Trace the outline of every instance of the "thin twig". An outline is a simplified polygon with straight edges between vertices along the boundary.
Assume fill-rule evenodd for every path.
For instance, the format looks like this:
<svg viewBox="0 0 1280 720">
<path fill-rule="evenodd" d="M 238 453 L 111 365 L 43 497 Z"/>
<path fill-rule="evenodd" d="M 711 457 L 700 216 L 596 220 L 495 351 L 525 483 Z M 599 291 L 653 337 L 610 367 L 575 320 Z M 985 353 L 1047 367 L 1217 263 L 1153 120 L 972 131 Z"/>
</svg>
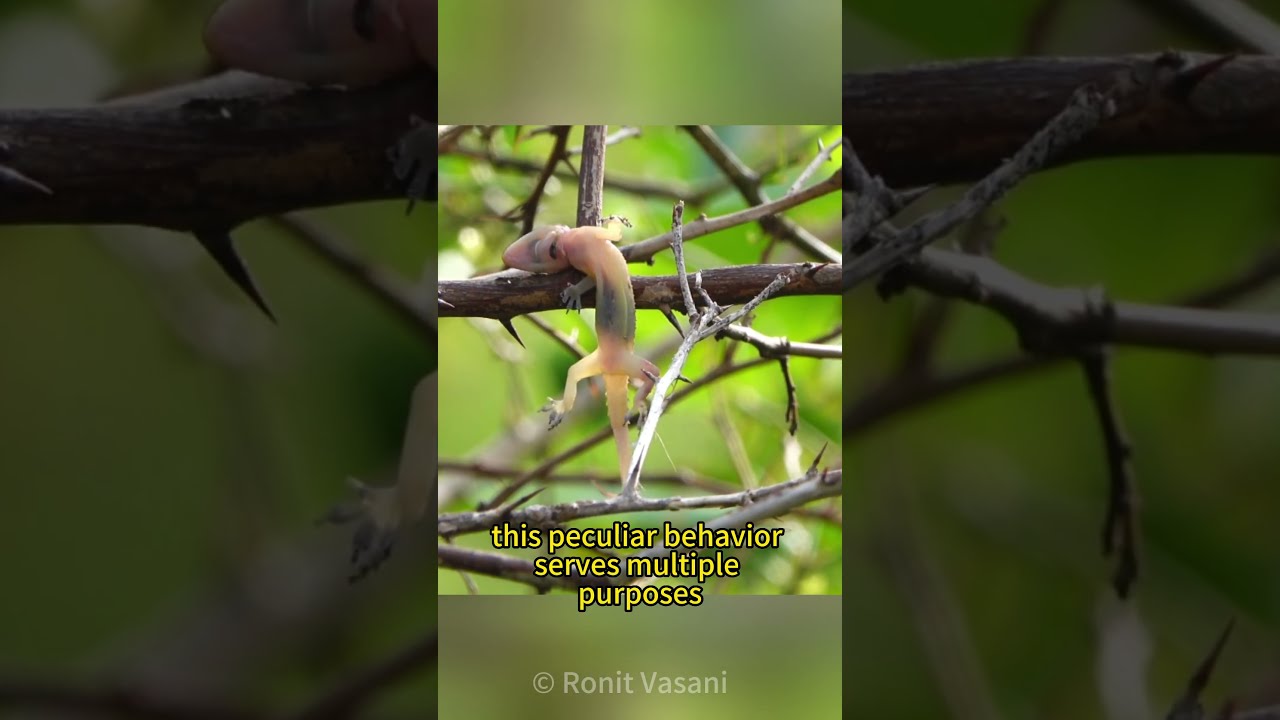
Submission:
<svg viewBox="0 0 1280 720">
<path fill-rule="evenodd" d="M 753 328 L 740 325 L 735 325 L 723 329 L 720 334 L 725 337 L 750 344 L 756 348 L 763 357 L 776 358 L 784 358 L 792 356 L 800 356 L 824 359 L 839 359 L 843 358 L 842 347 L 828 344 L 793 342 L 785 337 L 766 336 Z"/>
<path fill-rule="evenodd" d="M 683 201 L 677 201 L 673 208 L 672 221 L 672 248 L 677 270 L 679 285 L 687 316 L 691 318 L 697 313 L 689 286 L 683 251 L 683 217 L 684 205 Z"/>
<path fill-rule="evenodd" d="M 762 219 L 799 205 L 837 190 L 841 187 L 840 173 L 834 173 L 823 181 L 795 194 L 790 194 L 776 200 L 759 204 L 731 213 L 713 218 L 697 218 L 685 224 L 683 229 L 684 239 L 689 240 L 715 232 Z M 630 263 L 645 261 L 670 246 L 673 235 L 669 232 L 633 244 L 621 249 Z M 840 262 L 837 257 L 831 262 Z"/>
<path fill-rule="evenodd" d="M 665 405 L 667 392 L 681 376 L 681 372 L 694 345 L 736 322 L 787 284 L 793 278 L 791 273 L 782 273 L 750 301 L 736 311 L 720 318 L 720 309 L 703 294 L 708 307 L 701 311 L 695 311 L 682 261 L 683 255 L 682 233 L 680 225 L 682 206 L 678 205 L 673 214 L 673 250 L 676 256 L 686 305 L 689 310 L 691 325 L 682 343 L 673 355 L 671 365 L 655 385 L 648 411 L 644 419 L 620 497 L 633 497 L 639 492 L 639 475 Z"/>
<path fill-rule="evenodd" d="M 360 710 L 373 702 L 380 693 L 416 672 L 426 672 L 428 668 L 436 663 L 438 640 L 437 634 L 434 630 L 427 635 L 413 642 L 396 653 L 366 669 L 326 692 L 292 716 L 292 720 L 337 720 L 356 716 Z"/>
<path fill-rule="evenodd" d="M 566 148 L 570 130 L 570 126 L 556 126 L 550 129 L 555 139 L 553 147 L 537 179 L 528 199 L 510 211 L 506 216 L 511 217 L 520 216 L 522 220 L 521 236 L 533 230 L 539 204 L 548 182 L 556 167 L 561 161 L 567 161 Z"/>
<path fill-rule="evenodd" d="M 920 377 L 916 376 L 887 381 L 845 409 L 842 425 L 843 435 L 858 434 L 898 414 L 939 400 L 955 393 L 973 389 L 987 382 L 1019 376 L 1026 373 L 1060 365 L 1066 358 L 1062 356 L 1018 354 L 992 359 L 968 368 Z M 1172 299 L 1167 305 L 1209 308 L 1226 306 L 1280 278 L 1280 249 L 1259 259 L 1258 266 L 1251 265 L 1207 288 Z M 939 251 L 930 249 L 921 254 L 921 259 L 927 259 Z M 914 264 L 899 269 L 900 274 L 910 273 Z"/>
<path fill-rule="evenodd" d="M 1041 285 L 1007 269 L 988 258 L 928 248 L 914 261 L 894 271 L 881 288 L 884 293 L 896 292 L 899 282 L 919 287 L 939 296 L 960 298 L 996 310 L 1014 326 L 1024 347 L 1036 350 L 1072 349 L 1082 344 L 1097 342 L 1198 353 L 1280 355 L 1280 316 L 1267 313 L 1238 312 L 1124 302 L 1110 303 L 1112 312 L 1103 316 L 1093 311 L 1090 289 L 1057 288 Z"/>
<path fill-rule="evenodd" d="M 1136 491 L 1130 459 L 1131 448 L 1120 422 L 1119 413 L 1111 391 L 1110 360 L 1104 347 L 1098 346 L 1081 351 L 1079 359 L 1086 378 L 1090 398 L 1097 414 L 1105 445 L 1108 471 L 1107 507 L 1102 532 L 1103 553 L 1108 556 L 1118 554 L 1118 560 L 1112 576 L 1112 584 L 1118 596 L 1123 599 L 1127 597 L 1138 572 L 1138 560 L 1136 522 Z"/>
<path fill-rule="evenodd" d="M 925 194 L 929 188 L 923 188 L 901 193 L 890 190 L 879 176 L 873 176 L 867 171 L 847 138 L 843 138 L 844 156 L 841 172 L 845 189 L 842 228 L 842 246 L 844 257 L 849 261 L 862 250 L 864 238 L 879 224 L 900 211 L 912 202 Z"/>
<path fill-rule="evenodd" d="M 769 201 L 760 190 L 760 176 L 749 169 L 715 134 L 708 126 L 685 126 L 686 130 L 726 175 L 746 200 L 753 205 L 763 205 Z M 784 217 L 762 216 L 759 221 L 762 228 L 768 233 L 785 239 L 812 257 L 827 262 L 840 262 L 840 257 L 838 252 L 807 231 Z"/>
<path fill-rule="evenodd" d="M 553 469 L 612 437 L 611 427 L 604 427 L 574 445 L 541 462 L 537 466 L 526 471 L 502 489 L 492 498 L 481 505 L 482 510 L 497 507 L 526 485 L 545 476 Z M 668 406 L 674 405 L 688 396 L 694 391 L 735 374 L 752 369 L 769 362 L 766 358 L 759 358 L 742 363 L 722 365 L 672 395 L 667 401 Z"/>
<path fill-rule="evenodd" d="M 315 222 L 302 215 L 292 214 L 271 217 L 271 221 L 295 237 L 311 251 L 351 279 L 434 343 L 437 339 L 436 306 L 426 298 L 420 300 L 415 297 L 411 286 L 398 276 L 366 262 L 347 249 L 339 239 Z"/>
<path fill-rule="evenodd" d="M 819 141 L 819 152 L 804 170 L 799 174 L 794 182 L 788 189 L 786 194 L 791 194 L 799 191 L 804 184 L 817 172 L 818 168 L 830 160 L 833 153 L 840 145 L 835 143 L 824 147 L 820 139 Z"/>
<path fill-rule="evenodd" d="M 843 489 L 842 469 L 820 470 L 814 464 L 802 477 L 795 480 L 787 488 L 721 516 L 703 525 L 710 530 L 740 528 L 748 524 L 783 515 L 797 508 L 820 499 L 842 495 Z M 658 557 L 670 551 L 664 541 L 631 557 L 638 558 L 649 558 Z"/>
</svg>

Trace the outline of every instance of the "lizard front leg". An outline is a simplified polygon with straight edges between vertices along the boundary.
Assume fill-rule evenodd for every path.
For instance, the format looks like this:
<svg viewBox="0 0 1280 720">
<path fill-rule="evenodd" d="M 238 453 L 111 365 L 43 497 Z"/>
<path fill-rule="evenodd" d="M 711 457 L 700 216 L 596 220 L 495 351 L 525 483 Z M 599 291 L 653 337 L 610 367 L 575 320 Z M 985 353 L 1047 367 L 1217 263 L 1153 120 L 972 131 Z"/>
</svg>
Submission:
<svg viewBox="0 0 1280 720">
<path fill-rule="evenodd" d="M 230 66 L 314 85 L 337 84 L 352 86 L 371 85 L 418 67 L 436 67 L 437 12 L 435 0 L 226 0 L 211 18 L 205 29 L 205 42 L 211 54 Z M 393 149 L 393 172 L 405 183 L 411 199 L 424 200 L 434 196 L 435 150 L 428 150 L 425 123 L 411 130 Z"/>
<path fill-rule="evenodd" d="M 393 165 L 393 171 L 397 179 L 404 183 L 409 200 L 408 212 L 411 212 L 416 201 L 435 201 L 437 193 L 437 175 L 435 141 L 435 134 L 428 134 L 429 128 L 421 118 L 414 117 L 413 121 L 416 126 L 407 133 L 388 153 Z M 433 143 L 430 147 L 428 141 Z"/>
<path fill-rule="evenodd" d="M 388 152 L 396 178 L 404 184 L 409 201 L 407 212 L 411 212 L 416 201 L 435 201 L 437 192 L 436 146 L 426 144 L 435 141 L 424 119 L 414 116 L 411 120 L 414 126 Z M 353 10 L 353 24 L 356 32 L 368 42 L 376 41 L 377 14 L 380 8 L 391 18 L 394 26 L 411 37 L 422 60 L 429 61 L 434 67 L 435 27 L 430 22 L 435 19 L 434 11 L 429 15 L 420 12 L 410 3 L 402 3 L 409 8 L 404 10 L 392 0 L 357 0 Z M 428 59 L 428 45 L 432 50 Z"/>
</svg>

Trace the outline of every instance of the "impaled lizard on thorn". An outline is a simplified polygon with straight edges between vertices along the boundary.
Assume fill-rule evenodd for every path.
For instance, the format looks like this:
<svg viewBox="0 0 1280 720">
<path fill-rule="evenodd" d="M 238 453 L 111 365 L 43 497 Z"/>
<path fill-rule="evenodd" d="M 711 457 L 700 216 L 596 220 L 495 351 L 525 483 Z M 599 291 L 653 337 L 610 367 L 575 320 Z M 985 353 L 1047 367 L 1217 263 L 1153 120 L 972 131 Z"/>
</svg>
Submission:
<svg viewBox="0 0 1280 720">
<path fill-rule="evenodd" d="M 637 407 L 642 406 L 658 377 L 657 365 L 633 353 L 636 325 L 634 294 L 625 258 L 613 243 L 621 238 L 620 230 L 586 226 L 572 229 L 563 225 L 537 227 L 504 250 L 503 259 L 508 266 L 532 272 L 550 273 L 573 267 L 586 274 L 587 278 L 562 292 L 562 301 L 571 308 L 581 309 L 581 296 L 593 286 L 597 287 L 595 324 L 598 348 L 573 365 L 568 372 L 563 400 L 550 399 L 543 411 L 550 411 L 550 426 L 555 427 L 574 406 L 578 382 L 597 375 L 604 377 L 607 410 L 619 457 L 620 475 L 624 486 L 632 455 L 626 423 L 628 384 L 633 379 L 643 383 L 635 398 Z"/>
</svg>

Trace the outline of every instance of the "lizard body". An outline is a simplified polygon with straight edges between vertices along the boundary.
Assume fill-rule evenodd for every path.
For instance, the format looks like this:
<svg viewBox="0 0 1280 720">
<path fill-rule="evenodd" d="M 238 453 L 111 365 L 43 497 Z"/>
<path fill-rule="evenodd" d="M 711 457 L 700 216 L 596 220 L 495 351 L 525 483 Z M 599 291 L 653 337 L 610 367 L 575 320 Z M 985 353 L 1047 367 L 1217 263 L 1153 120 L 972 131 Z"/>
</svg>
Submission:
<svg viewBox="0 0 1280 720">
<path fill-rule="evenodd" d="M 316 85 L 338 84 L 352 86 L 372 85 L 423 64 L 435 67 L 437 60 L 437 2 L 433 0 L 226 0 L 209 19 L 204 30 L 204 41 L 211 54 L 226 65 L 264 75 Z M 411 200 L 424 200 L 435 187 L 435 150 L 427 145 L 428 126 L 423 122 L 409 131 L 390 151 L 396 177 L 405 182 Z"/>
<path fill-rule="evenodd" d="M 640 407 L 651 391 L 658 373 L 657 366 L 633 353 L 636 327 L 634 295 L 625 258 L 612 242 L 621 239 L 620 231 L 588 226 L 571 229 L 563 224 L 536 228 L 516 241 L 504 251 L 503 260 L 508 266 L 532 272 L 549 273 L 573 267 L 587 274 L 587 279 L 565 291 L 562 297 L 570 307 L 581 307 L 581 295 L 593 285 L 597 287 L 595 324 L 598 348 L 573 365 L 568 373 L 562 400 L 551 399 L 542 410 L 550 412 L 549 426 L 555 427 L 574 406 L 578 382 L 597 375 L 604 377 L 607 410 L 619 457 L 620 475 L 624 483 L 631 459 L 631 450 L 626 423 L 628 386 L 631 379 L 642 382 L 635 404 Z"/>
<path fill-rule="evenodd" d="M 372 84 L 421 63 L 436 64 L 436 3 L 425 0 L 229 0 L 217 9 L 206 25 L 204 36 L 209 51 L 225 64 L 265 75 L 312 84 L 339 83 L 349 85 Z"/>
</svg>

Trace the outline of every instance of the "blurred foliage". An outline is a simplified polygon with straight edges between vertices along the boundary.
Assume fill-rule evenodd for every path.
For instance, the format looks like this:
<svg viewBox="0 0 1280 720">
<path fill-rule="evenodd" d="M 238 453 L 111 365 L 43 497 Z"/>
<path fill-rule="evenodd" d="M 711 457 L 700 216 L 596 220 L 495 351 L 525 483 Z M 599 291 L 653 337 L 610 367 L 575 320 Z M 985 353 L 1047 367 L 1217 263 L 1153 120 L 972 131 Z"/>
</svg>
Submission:
<svg viewBox="0 0 1280 720">
<path fill-rule="evenodd" d="M 175 694 L 191 686 L 236 689 L 225 699 L 234 705 L 255 698 L 280 707 L 305 702 L 338 680 L 421 637 L 435 622 L 427 575 L 407 570 L 426 561 L 425 543 L 409 544 L 378 573 L 354 587 L 345 585 L 347 530 L 314 525 L 331 505 L 348 499 L 347 475 L 383 484 L 393 478 L 412 387 L 435 363 L 434 348 L 361 287 L 269 224 L 254 223 L 236 231 L 240 249 L 280 321 L 272 326 L 219 272 L 191 237 L 141 227 L 0 227 L 0 577 L 0 668 L 78 685 L 81 670 L 106 670 L 122 680 L 163 669 Z M 113 88 L 195 77 L 205 61 L 199 35 L 203 19 L 216 2 L 104 1 L 0 4 L 0 104 L 9 108 L 85 103 Z M 315 212 L 313 216 L 344 239 L 367 261 L 426 289 L 431 282 L 428 248 L 435 208 L 423 205 L 407 220 L 398 201 Z M 391 708 L 419 708 L 434 701 L 434 682 L 418 679 L 388 696 Z M 235 582 L 251 572 L 278 584 L 262 596 L 242 597 Z M 263 623 L 211 632 L 218 620 L 255 607 Z M 317 597 L 295 597 L 305 587 Z"/>
<path fill-rule="evenodd" d="M 546 434 L 546 416 L 537 412 L 547 397 L 562 396 L 565 374 L 575 358 L 522 317 L 513 321 L 528 349 L 523 349 L 492 319 L 442 321 L 440 459 L 525 467 L 607 426 L 602 393 L 580 392 L 579 398 L 589 409 Z M 784 384 L 774 362 L 709 386 L 663 414 L 655 444 L 646 461 L 645 476 L 683 471 L 732 485 L 741 483 L 719 421 L 731 426 L 745 448 L 744 457 L 761 485 L 797 477 L 825 444 L 827 464 L 839 454 L 840 367 L 835 361 L 796 357 L 790 364 L 799 399 L 798 454 L 787 455 Z M 456 279 L 501 269 L 501 251 L 519 235 L 519 225 L 496 219 L 528 198 L 536 174 L 496 170 L 484 161 L 457 154 L 441 159 L 440 278 Z M 747 205 L 685 131 L 658 127 L 607 148 L 606 176 L 644 179 L 689 188 L 716 187 L 704 200 L 687 204 L 684 217 L 717 216 L 742 209 Z M 839 530 L 826 522 L 789 522 L 781 566 L 748 558 L 743 579 L 716 585 L 718 593 L 840 593 Z M 730 149 L 752 168 L 791 157 L 761 188 L 770 197 L 780 197 L 817 152 L 817 140 L 839 142 L 839 127 L 715 127 Z M 807 261 L 790 246 L 772 246 L 757 224 L 751 223 L 688 241 L 685 252 L 688 271 L 762 262 Z M 754 328 L 765 334 L 805 341 L 840 328 L 840 298 L 815 296 L 774 299 L 757 310 Z M 624 215 L 635 227 L 624 231 L 624 245 L 669 231 L 674 197 L 640 196 L 605 185 L 603 215 Z M 637 312 L 637 352 L 666 369 L 679 336 L 659 311 Z M 786 211 L 785 215 L 834 246 L 837 238 L 838 192 Z M 535 224 L 575 223 L 577 193 L 576 179 L 552 178 Z M 554 141 L 546 134 L 530 136 L 527 127 L 516 144 L 510 132 L 494 133 L 492 152 L 543 164 Z M 601 486 L 616 493 L 618 460 L 612 438 L 562 466 L 561 471 L 594 471 L 607 479 Z M 466 510 L 497 492 L 494 481 L 442 476 L 442 485 L 454 500 L 441 510 Z M 593 309 L 578 315 L 555 311 L 539 315 L 588 351 L 596 349 Z M 574 524 L 580 526 L 626 520 L 637 526 L 656 526 L 665 519 L 687 525 L 722 513 L 709 511 L 598 518 Z M 723 359 L 728 343 L 708 340 L 696 347 L 683 375 L 696 381 Z M 536 501 L 549 504 L 600 495 L 588 485 L 553 484 Z M 674 275 L 672 253 L 662 252 L 651 267 L 631 264 L 632 274 Z M 482 593 L 528 592 L 527 588 L 504 581 L 476 579 Z M 440 572 L 441 593 L 466 592 L 456 572 Z M 687 488 L 655 483 L 645 485 L 647 495 L 695 494 Z M 506 440 L 519 443 L 514 458 L 489 455 Z M 487 535 L 459 537 L 459 544 L 491 549 Z M 756 350 L 744 345 L 736 350 L 737 363 L 757 358 Z M 838 156 L 810 179 L 815 183 L 836 169 Z M 574 127 L 568 147 L 581 145 L 581 127 Z"/>
<path fill-rule="evenodd" d="M 451 645 L 442 637 L 441 693 L 440 718 L 489 718 L 519 717 L 534 720 L 587 717 L 639 719 L 657 717 L 673 720 L 711 720 L 753 718 L 840 718 L 840 650 L 838 642 L 814 642 L 840 624 L 840 597 L 722 597 L 712 595 L 699 608 L 651 607 L 624 612 L 621 608 L 595 608 L 579 614 L 560 597 L 440 597 L 441 614 L 469 630 Z M 656 674 L 724 680 L 724 692 L 706 695 L 645 693 L 644 683 Z M 552 692 L 491 693 L 493 678 L 519 678 L 527 683 L 539 673 L 550 673 Z M 628 683 L 632 692 L 563 692 L 567 673 L 579 689 L 592 681 Z M 779 667 L 776 658 L 803 658 L 804 672 Z"/>
<path fill-rule="evenodd" d="M 1003 719 L 1105 717 L 1098 687 L 1099 622 L 1116 610 L 1099 544 L 1107 476 L 1101 434 L 1079 368 L 1063 363 L 1047 370 L 990 383 L 893 417 L 856 436 L 848 454 L 852 475 L 868 481 L 853 485 L 849 585 L 857 589 L 846 598 L 846 711 L 856 718 L 972 717 L 947 700 L 946 681 L 984 698 Z M 1171 705 L 1229 615 L 1238 623 L 1206 694 L 1211 710 L 1229 695 L 1243 708 L 1277 700 L 1280 629 L 1280 525 L 1275 519 L 1280 500 L 1280 361 L 1274 358 L 1209 358 L 1120 348 L 1115 354 L 1114 392 L 1131 441 L 1141 507 L 1142 568 L 1133 600 L 1152 647 L 1145 691 L 1160 714 Z M 1009 223 L 996 242 L 996 259 L 1038 281 L 1067 286 L 1104 285 L 1112 298 L 1162 303 L 1227 278 L 1280 241 L 1277 194 L 1280 166 L 1274 158 L 1200 157 L 1097 160 L 1039 174 L 1015 189 L 996 210 Z M 1039 2 L 1012 3 L 846 3 L 845 69 L 877 68 L 945 58 L 1017 55 Z M 1054 54 L 1113 54 L 1199 46 L 1131 3 L 1061 2 L 1038 50 Z M 844 361 L 850 401 L 859 399 L 897 366 L 908 331 L 928 302 L 914 291 L 885 304 L 864 287 L 846 298 L 847 344 L 862 349 Z M 959 368 L 1018 352 L 1009 325 L 986 310 L 956 306 L 937 352 L 941 368 Z M 1246 309 L 1280 312 L 1280 289 L 1270 288 L 1238 305 Z M 932 569 L 933 585 L 906 572 L 919 564 Z M 934 194 L 934 208 L 957 195 L 947 189 Z M 957 657 L 974 661 L 957 671 Z"/>
<path fill-rule="evenodd" d="M 510 122 L 511 108 L 519 108 L 521 121 L 532 123 L 581 121 L 647 124 L 697 121 L 707 123 L 782 123 L 838 121 L 833 68 L 840 45 L 837 0 L 806 0 L 800 3 L 654 0 L 642 3 L 601 3 L 588 0 L 554 0 L 535 3 L 515 3 L 504 0 L 445 0 L 439 4 L 441 24 L 440 51 L 442 67 L 465 67 L 468 71 L 441 75 L 440 106 L 446 109 L 441 122 L 483 124 Z"/>
</svg>

